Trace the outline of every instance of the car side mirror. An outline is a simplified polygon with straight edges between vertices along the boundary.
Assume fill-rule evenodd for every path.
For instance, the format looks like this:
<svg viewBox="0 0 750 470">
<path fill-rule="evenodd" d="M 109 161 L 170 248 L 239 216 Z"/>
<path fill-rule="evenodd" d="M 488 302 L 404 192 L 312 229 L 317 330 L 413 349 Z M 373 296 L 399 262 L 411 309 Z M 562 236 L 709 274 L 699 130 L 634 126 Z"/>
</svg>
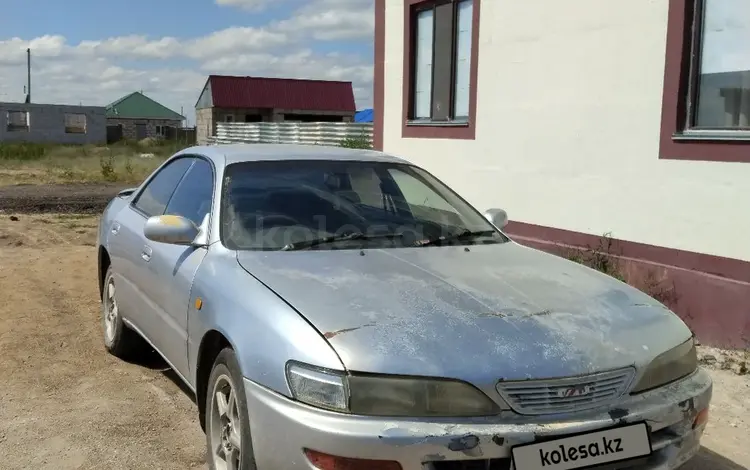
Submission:
<svg viewBox="0 0 750 470">
<path fill-rule="evenodd" d="M 200 231 L 191 220 L 181 216 L 173 215 L 161 215 L 148 218 L 144 227 L 144 234 L 147 239 L 157 242 L 178 245 L 192 245 Z"/>
<path fill-rule="evenodd" d="M 508 221 L 508 216 L 506 211 L 502 209 L 496 208 L 491 209 L 487 209 L 484 213 L 485 218 L 499 229 L 503 228 L 507 225 Z"/>
</svg>

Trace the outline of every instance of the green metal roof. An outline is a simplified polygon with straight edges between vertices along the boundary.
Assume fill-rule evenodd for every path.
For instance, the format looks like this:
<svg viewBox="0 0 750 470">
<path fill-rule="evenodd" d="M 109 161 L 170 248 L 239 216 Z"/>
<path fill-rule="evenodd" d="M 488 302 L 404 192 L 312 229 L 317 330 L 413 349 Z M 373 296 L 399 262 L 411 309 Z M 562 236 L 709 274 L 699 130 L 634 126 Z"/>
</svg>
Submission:
<svg viewBox="0 0 750 470">
<path fill-rule="evenodd" d="M 106 106 L 106 116 L 109 118 L 132 119 L 153 119 L 176 120 L 185 120 L 183 116 L 169 109 L 141 93 L 142 92 L 134 92 Z"/>
</svg>

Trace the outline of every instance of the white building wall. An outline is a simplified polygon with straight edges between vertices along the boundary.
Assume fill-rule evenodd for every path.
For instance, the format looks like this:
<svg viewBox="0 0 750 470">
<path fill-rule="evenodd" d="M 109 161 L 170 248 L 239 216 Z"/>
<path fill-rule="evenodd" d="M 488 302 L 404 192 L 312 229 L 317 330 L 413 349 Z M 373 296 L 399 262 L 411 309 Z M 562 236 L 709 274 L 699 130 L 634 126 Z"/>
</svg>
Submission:
<svg viewBox="0 0 750 470">
<path fill-rule="evenodd" d="M 668 5 L 668 0 L 633 0 L 625 2 L 590 0 L 481 1 L 476 140 L 402 139 L 403 21 L 403 0 L 386 0 L 384 115 L 383 150 L 402 156 L 430 170 L 482 210 L 491 207 L 504 207 L 512 220 L 593 234 L 611 233 L 614 238 L 750 261 L 750 164 L 663 160 L 658 159 Z"/>
</svg>

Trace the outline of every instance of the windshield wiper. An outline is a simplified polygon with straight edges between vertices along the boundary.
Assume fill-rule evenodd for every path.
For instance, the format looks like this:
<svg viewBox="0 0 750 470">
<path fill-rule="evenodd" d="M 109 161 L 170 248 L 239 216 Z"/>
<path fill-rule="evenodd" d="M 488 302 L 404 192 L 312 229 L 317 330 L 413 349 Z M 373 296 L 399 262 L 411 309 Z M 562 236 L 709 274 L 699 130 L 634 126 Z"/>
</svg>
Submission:
<svg viewBox="0 0 750 470">
<path fill-rule="evenodd" d="M 368 235 L 361 232 L 353 232 L 340 235 L 333 235 L 310 240 L 307 240 L 294 243 L 290 243 L 281 248 L 281 251 L 291 251 L 310 248 L 319 245 L 333 243 L 341 241 L 366 240 L 403 238 L 403 234 L 399 233 L 372 234 Z"/>
<path fill-rule="evenodd" d="M 475 238 L 491 236 L 497 233 L 495 230 L 487 230 L 473 231 L 467 229 L 448 236 L 442 236 L 416 242 L 418 246 L 425 246 L 440 245 L 447 242 L 470 240 Z"/>
</svg>

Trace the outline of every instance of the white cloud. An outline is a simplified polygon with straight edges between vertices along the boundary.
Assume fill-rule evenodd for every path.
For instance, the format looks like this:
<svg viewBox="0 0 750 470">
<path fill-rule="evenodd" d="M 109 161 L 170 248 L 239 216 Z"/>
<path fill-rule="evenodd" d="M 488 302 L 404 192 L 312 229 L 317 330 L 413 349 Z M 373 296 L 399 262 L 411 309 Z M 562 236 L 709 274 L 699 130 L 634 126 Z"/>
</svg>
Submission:
<svg viewBox="0 0 750 470">
<path fill-rule="evenodd" d="M 165 59 L 178 55 L 182 49 L 180 42 L 176 38 L 170 37 L 165 37 L 155 40 L 150 40 L 147 36 L 141 35 L 128 35 L 130 36 L 117 37 L 99 41 L 83 41 L 77 46 L 71 48 L 71 53 L 83 56 L 104 56 L 116 58 L 132 58 Z"/>
<path fill-rule="evenodd" d="M 290 18 L 276 23 L 275 28 L 286 33 L 308 35 L 317 40 L 331 40 L 372 38 L 374 30 L 374 2 L 370 0 L 309 0 Z"/>
<path fill-rule="evenodd" d="M 228 54 L 267 50 L 289 44 L 291 40 L 283 33 L 260 28 L 240 27 L 230 27 L 202 37 L 181 41 L 173 37 L 165 37 L 152 39 L 144 35 L 131 35 L 98 40 L 85 40 L 76 45 L 69 45 L 63 36 L 45 36 L 26 41 L 19 38 L 13 38 L 4 41 L 0 40 L 0 64 L 16 64 L 25 62 L 27 48 L 31 48 L 34 57 L 46 58 L 99 57 L 137 59 L 164 59 L 184 57 L 195 59 L 202 59 Z"/>
<path fill-rule="evenodd" d="M 273 3 L 277 3 L 281 0 L 215 0 L 215 3 L 220 6 L 235 7 L 254 12 L 260 11 L 265 9 Z"/>
<path fill-rule="evenodd" d="M 285 1 L 295 8 L 288 18 L 259 27 L 229 27 L 204 36 L 191 38 L 153 37 L 137 34 L 106 38 L 91 38 L 76 44 L 68 42 L 63 35 L 46 35 L 35 38 L 0 38 L 0 101 L 22 101 L 26 77 L 26 48 L 32 48 L 32 102 L 104 105 L 138 89 L 179 113 L 181 106 L 193 124 L 193 107 L 209 73 L 341 80 L 353 82 L 358 107 L 371 106 L 373 73 L 372 54 L 368 51 L 360 56 L 335 53 L 321 54 L 311 50 L 311 41 L 362 40 L 365 45 L 372 40 L 372 0 L 215 0 L 216 4 L 256 11 L 276 2 Z"/>
<path fill-rule="evenodd" d="M 264 29 L 245 27 L 233 27 L 214 32 L 207 36 L 188 41 L 183 49 L 184 54 L 195 59 L 203 59 L 225 55 L 229 57 L 249 51 L 260 51 L 274 49 L 288 44 L 292 41 L 284 34 Z"/>
<path fill-rule="evenodd" d="M 253 71 L 251 75 L 260 76 L 264 75 L 275 76 L 285 76 L 291 78 L 323 79 L 362 82 L 372 82 L 373 65 L 351 58 L 344 60 L 341 56 L 327 55 L 317 55 L 307 48 L 287 55 L 263 54 L 245 54 L 223 57 L 208 61 L 203 64 L 202 69 L 209 73 L 247 74 L 247 71 L 252 70 L 262 71 L 262 73 Z"/>
<path fill-rule="evenodd" d="M 0 66 L 5 65 L 12 65 L 23 64 L 26 60 L 26 52 L 27 48 L 33 48 L 34 56 L 45 57 L 56 57 L 62 54 L 66 46 L 64 37 L 57 35 L 54 36 L 46 35 L 41 37 L 26 41 L 16 37 L 5 40 L 0 42 Z"/>
</svg>

